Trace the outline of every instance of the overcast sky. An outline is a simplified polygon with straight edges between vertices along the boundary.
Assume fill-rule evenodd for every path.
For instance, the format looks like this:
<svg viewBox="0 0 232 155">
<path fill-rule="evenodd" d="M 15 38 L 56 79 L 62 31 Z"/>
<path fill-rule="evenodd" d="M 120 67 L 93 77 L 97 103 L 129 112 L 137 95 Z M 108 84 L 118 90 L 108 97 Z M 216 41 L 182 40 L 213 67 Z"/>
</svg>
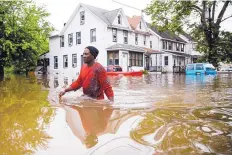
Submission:
<svg viewBox="0 0 232 155">
<path fill-rule="evenodd" d="M 130 16 L 137 15 L 141 15 L 141 11 L 127 7 L 117 3 L 113 2 L 113 0 L 34 0 L 40 5 L 45 5 L 45 6 L 47 10 L 51 15 L 48 19 L 58 31 L 59 32 L 63 28 L 63 24 L 67 22 L 69 18 L 79 3 L 83 3 L 91 5 L 97 7 L 105 9 L 110 10 L 121 8 L 123 9 L 126 15 Z M 115 0 L 117 1 L 134 7 L 139 9 L 143 9 L 149 4 L 151 0 Z M 228 31 L 232 32 L 232 18 L 230 18 L 222 23 L 222 28 Z M 228 8 L 224 17 L 226 17 L 232 14 L 232 7 Z M 150 21 L 149 17 L 145 16 L 145 20 L 149 22 L 151 22 Z"/>
</svg>

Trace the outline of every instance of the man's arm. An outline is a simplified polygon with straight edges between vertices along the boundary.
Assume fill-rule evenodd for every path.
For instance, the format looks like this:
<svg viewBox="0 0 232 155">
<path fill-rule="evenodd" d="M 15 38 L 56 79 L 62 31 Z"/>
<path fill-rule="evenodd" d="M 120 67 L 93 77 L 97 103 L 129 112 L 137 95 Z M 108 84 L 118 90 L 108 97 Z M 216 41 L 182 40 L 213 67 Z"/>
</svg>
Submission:
<svg viewBox="0 0 232 155">
<path fill-rule="evenodd" d="M 114 101 L 114 93 L 111 86 L 106 74 L 106 72 L 104 68 L 102 68 L 99 72 L 99 77 L 98 75 L 99 79 L 98 79 L 100 83 L 100 84 L 103 89 L 104 92 L 110 101 Z"/>
<path fill-rule="evenodd" d="M 79 75 L 77 80 L 72 83 L 69 87 L 59 93 L 59 97 L 63 96 L 65 93 L 73 90 L 77 90 L 82 87 L 82 85 L 81 72 L 80 75 Z"/>
</svg>

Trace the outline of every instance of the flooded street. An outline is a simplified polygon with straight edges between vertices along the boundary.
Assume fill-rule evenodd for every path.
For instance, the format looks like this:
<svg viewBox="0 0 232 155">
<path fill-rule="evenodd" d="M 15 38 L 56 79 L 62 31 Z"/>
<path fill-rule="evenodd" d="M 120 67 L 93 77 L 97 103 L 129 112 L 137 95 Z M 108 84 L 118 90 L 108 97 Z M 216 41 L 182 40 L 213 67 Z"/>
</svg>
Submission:
<svg viewBox="0 0 232 155">
<path fill-rule="evenodd" d="M 115 155 L 122 154 L 145 155 L 212 154 L 219 154 L 232 155 L 232 75 L 200 76 L 188 76 L 176 74 L 155 74 L 153 75 L 145 75 L 141 77 L 126 77 L 122 76 L 110 77 L 110 81 L 113 87 L 115 94 L 115 105 L 128 105 L 120 109 L 121 108 L 108 108 L 100 104 L 97 106 L 75 106 L 75 104 L 59 104 L 57 101 L 57 95 L 64 85 L 70 85 L 74 78 L 69 77 L 57 77 L 53 76 L 45 77 L 33 77 L 27 78 L 20 76 L 13 76 L 5 81 L 0 83 L 0 155 L 23 155 L 27 154 L 46 155 L 77 155 Z M 79 90 L 75 92 L 67 93 L 63 98 L 74 98 L 81 95 L 83 91 Z M 146 104 L 152 107 L 132 108 L 138 105 L 143 105 Z"/>
</svg>

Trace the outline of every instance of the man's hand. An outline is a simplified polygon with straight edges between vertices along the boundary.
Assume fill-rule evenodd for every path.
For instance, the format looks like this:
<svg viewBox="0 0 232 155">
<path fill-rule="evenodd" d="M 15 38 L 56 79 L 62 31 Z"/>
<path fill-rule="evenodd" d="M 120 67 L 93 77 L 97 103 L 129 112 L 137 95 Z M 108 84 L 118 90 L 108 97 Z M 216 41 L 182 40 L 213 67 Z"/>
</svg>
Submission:
<svg viewBox="0 0 232 155">
<path fill-rule="evenodd" d="M 63 96 L 66 92 L 65 90 L 61 91 L 59 94 L 59 98 Z"/>
</svg>

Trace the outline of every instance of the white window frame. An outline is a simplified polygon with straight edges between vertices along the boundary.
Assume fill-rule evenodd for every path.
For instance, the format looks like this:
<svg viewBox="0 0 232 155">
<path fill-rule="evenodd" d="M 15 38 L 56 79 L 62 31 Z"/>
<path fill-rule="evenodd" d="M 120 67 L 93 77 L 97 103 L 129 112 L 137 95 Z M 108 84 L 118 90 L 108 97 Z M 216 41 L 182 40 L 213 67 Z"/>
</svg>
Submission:
<svg viewBox="0 0 232 155">
<path fill-rule="evenodd" d="M 146 35 L 144 35 L 144 45 L 146 45 Z"/>
<path fill-rule="evenodd" d="M 112 31 L 113 42 L 117 42 L 117 29 L 115 28 L 113 28 Z"/>
<path fill-rule="evenodd" d="M 169 64 L 168 59 L 169 59 L 168 56 L 164 56 L 164 65 L 167 66 L 168 66 L 168 62 Z M 166 59 L 167 57 L 167 61 Z"/>
<path fill-rule="evenodd" d="M 69 46 L 72 46 L 73 44 L 73 33 L 69 33 L 71 34 L 68 34 L 68 42 Z"/>
<path fill-rule="evenodd" d="M 54 56 L 54 69 L 58 69 L 58 56 Z"/>
<path fill-rule="evenodd" d="M 124 30 L 123 31 L 123 38 L 124 44 L 128 44 L 128 31 Z"/>
<path fill-rule="evenodd" d="M 72 54 L 72 67 L 75 68 L 77 67 L 77 54 Z"/>
<path fill-rule="evenodd" d="M 138 45 L 138 35 L 139 34 L 135 33 L 135 44 Z"/>
<path fill-rule="evenodd" d="M 181 52 L 184 52 L 184 44 L 181 44 Z"/>
<path fill-rule="evenodd" d="M 180 51 L 180 44 L 178 43 L 176 43 L 176 51 Z"/>
<path fill-rule="evenodd" d="M 60 37 L 60 47 L 64 47 L 64 35 L 63 35 L 61 36 Z"/>
<path fill-rule="evenodd" d="M 76 44 L 81 44 L 81 32 L 76 32 Z"/>
<path fill-rule="evenodd" d="M 85 23 L 85 11 L 81 11 L 80 14 L 80 25 L 84 25 Z"/>
<path fill-rule="evenodd" d="M 63 55 L 63 68 L 68 68 L 68 55 Z M 67 62 L 67 67 L 66 65 Z"/>
<path fill-rule="evenodd" d="M 172 42 L 168 41 L 168 48 L 167 46 L 168 50 L 172 50 L 173 49 L 173 45 Z M 170 47 L 171 47 L 171 48 L 170 49 Z"/>
<path fill-rule="evenodd" d="M 90 42 L 92 43 L 92 42 L 96 42 L 96 28 L 93 29 L 90 29 Z M 94 33 L 95 32 L 95 33 Z M 94 35 L 95 34 L 95 35 Z"/>
<path fill-rule="evenodd" d="M 122 25 L 120 24 L 122 24 L 122 20 L 121 15 L 118 15 L 118 24 Z"/>
</svg>

